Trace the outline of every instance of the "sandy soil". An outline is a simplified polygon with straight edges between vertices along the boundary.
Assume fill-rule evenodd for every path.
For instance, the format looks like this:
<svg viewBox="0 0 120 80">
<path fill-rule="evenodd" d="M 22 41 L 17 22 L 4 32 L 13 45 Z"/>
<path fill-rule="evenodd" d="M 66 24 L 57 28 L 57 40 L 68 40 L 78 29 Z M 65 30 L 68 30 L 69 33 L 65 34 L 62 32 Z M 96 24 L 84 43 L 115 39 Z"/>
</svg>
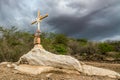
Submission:
<svg viewBox="0 0 120 80">
<path fill-rule="evenodd" d="M 17 71 L 11 68 L 7 68 L 5 65 L 1 65 L 0 68 L 0 80 L 120 80 L 118 79 L 112 79 L 107 77 L 93 76 L 89 76 L 82 74 L 78 75 L 74 74 L 69 74 L 58 72 L 43 73 L 39 75 L 31 75 L 20 73 Z M 85 62 L 86 64 L 93 65 L 99 67 L 101 67 L 109 69 L 114 70 L 120 73 L 120 64 L 114 64 L 106 63 L 92 62 Z"/>
</svg>

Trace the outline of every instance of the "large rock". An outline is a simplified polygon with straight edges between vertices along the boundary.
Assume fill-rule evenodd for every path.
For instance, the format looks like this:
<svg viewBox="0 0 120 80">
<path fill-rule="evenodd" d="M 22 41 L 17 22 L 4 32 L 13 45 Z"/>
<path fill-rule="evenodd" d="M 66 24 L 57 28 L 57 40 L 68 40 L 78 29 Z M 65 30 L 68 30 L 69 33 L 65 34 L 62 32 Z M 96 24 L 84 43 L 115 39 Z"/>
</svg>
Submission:
<svg viewBox="0 0 120 80">
<path fill-rule="evenodd" d="M 106 76 L 112 78 L 119 78 L 120 80 L 120 74 L 114 71 L 106 69 L 96 67 L 88 65 L 82 65 L 83 72 L 82 70 L 82 72 L 88 75 L 92 75 L 101 76 Z"/>
<path fill-rule="evenodd" d="M 22 56 L 18 62 L 20 64 L 28 64 L 32 65 L 47 66 L 51 66 L 57 68 L 61 68 L 65 69 L 76 70 L 80 72 L 82 71 L 82 67 L 78 60 L 70 56 L 60 55 L 53 54 L 49 52 L 42 48 L 40 48 L 34 47 L 33 49 L 26 54 Z"/>
<path fill-rule="evenodd" d="M 26 54 L 22 56 L 18 62 L 18 64 L 26 64 L 34 66 L 36 65 L 39 66 L 44 66 L 44 70 L 43 67 L 39 67 L 39 70 L 38 67 L 36 68 L 23 66 L 16 66 L 15 68 L 20 71 L 25 72 L 25 69 L 26 70 L 28 70 L 29 71 L 26 71 L 28 73 L 31 68 L 32 69 L 33 68 L 33 71 L 31 70 L 33 73 L 34 69 L 35 71 L 36 69 L 40 71 L 36 72 L 37 73 L 42 73 L 42 70 L 44 73 L 47 69 L 47 71 L 53 70 L 57 68 L 62 69 L 60 70 L 65 69 L 69 70 L 73 71 L 73 70 L 89 75 L 105 76 L 107 76 L 113 78 L 120 78 L 120 74 L 114 71 L 106 69 L 96 67 L 90 66 L 78 61 L 78 60 L 72 57 L 64 55 L 59 55 L 53 54 L 47 51 L 41 47 L 40 46 L 38 47 L 35 46 L 33 49 Z"/>
</svg>

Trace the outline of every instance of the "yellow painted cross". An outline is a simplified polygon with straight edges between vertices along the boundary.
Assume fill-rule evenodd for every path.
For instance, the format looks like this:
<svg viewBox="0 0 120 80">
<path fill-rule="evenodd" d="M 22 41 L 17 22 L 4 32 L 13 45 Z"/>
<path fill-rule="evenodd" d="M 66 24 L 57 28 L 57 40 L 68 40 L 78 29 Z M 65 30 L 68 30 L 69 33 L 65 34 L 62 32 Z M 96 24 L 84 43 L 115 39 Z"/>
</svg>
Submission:
<svg viewBox="0 0 120 80">
<path fill-rule="evenodd" d="M 35 21 L 34 21 L 30 24 L 36 24 L 37 22 L 38 26 L 38 31 L 40 31 L 40 24 L 43 19 L 49 16 L 48 15 L 47 13 L 45 16 L 41 16 L 40 14 L 40 10 L 38 10 L 38 15 Z"/>
</svg>

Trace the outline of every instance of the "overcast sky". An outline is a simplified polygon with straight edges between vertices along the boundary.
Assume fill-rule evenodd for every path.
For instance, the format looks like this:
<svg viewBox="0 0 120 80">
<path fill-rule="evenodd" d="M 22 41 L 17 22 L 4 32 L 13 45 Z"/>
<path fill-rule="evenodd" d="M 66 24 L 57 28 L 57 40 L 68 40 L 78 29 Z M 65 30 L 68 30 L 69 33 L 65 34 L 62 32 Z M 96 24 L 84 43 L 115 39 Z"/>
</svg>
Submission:
<svg viewBox="0 0 120 80">
<path fill-rule="evenodd" d="M 86 38 L 92 40 L 109 40 L 107 39 L 114 40 L 120 40 L 120 0 L 0 0 L 0 25 L 5 27 L 14 26 L 18 27 L 19 29 L 26 30 L 32 32 L 36 29 L 37 25 L 30 25 L 31 22 L 36 18 L 38 9 L 40 10 L 42 15 L 46 14 L 47 12 L 49 15 L 49 17 L 43 20 L 41 24 L 42 33 L 43 32 L 50 32 L 63 33 L 69 36 L 73 37 L 82 38 Z"/>
</svg>

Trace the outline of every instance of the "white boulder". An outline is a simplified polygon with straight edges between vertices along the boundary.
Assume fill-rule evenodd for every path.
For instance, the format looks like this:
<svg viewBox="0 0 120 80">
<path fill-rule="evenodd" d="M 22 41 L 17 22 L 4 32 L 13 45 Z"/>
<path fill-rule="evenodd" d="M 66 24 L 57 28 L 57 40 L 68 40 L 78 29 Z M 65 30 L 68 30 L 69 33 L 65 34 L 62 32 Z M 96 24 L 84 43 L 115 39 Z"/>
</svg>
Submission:
<svg viewBox="0 0 120 80">
<path fill-rule="evenodd" d="M 19 58 L 21 59 L 18 62 L 19 65 L 20 63 L 20 66 L 16 66 L 15 68 L 20 71 L 29 73 L 37 74 L 39 74 L 43 72 L 54 70 L 56 70 L 57 67 L 60 70 L 64 69 L 65 71 L 65 69 L 71 71 L 69 70 L 73 71 L 77 71 L 88 75 L 106 76 L 113 78 L 120 78 L 120 74 L 114 71 L 106 69 L 95 67 L 87 65 L 82 62 L 80 62 L 76 59 L 70 56 L 63 55 L 59 55 L 53 54 L 40 47 L 36 47 L 36 45 L 33 49 L 26 54 Z M 21 64 L 27 64 L 33 66 L 39 66 L 39 67 L 35 67 L 36 68 L 27 66 L 21 66 Z M 33 72 L 33 71 L 37 71 L 34 73 Z M 43 66 L 45 67 L 40 67 L 41 66 Z M 29 72 L 30 71 L 32 72 Z"/>
</svg>

